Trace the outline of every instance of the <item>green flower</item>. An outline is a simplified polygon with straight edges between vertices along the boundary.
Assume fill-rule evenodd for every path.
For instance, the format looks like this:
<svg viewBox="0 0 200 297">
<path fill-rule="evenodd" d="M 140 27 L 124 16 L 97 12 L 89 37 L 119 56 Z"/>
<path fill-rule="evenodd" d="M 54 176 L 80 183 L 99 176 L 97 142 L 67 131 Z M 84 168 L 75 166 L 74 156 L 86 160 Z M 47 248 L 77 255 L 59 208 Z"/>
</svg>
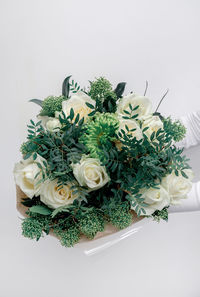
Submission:
<svg viewBox="0 0 200 297">
<path fill-rule="evenodd" d="M 97 232 L 103 232 L 104 230 L 105 225 L 104 220 L 102 215 L 95 211 L 93 211 L 85 215 L 80 219 L 79 224 L 80 229 L 83 234 L 90 239 L 93 239 Z"/>
<path fill-rule="evenodd" d="M 119 229 L 123 229 L 129 226 L 132 222 L 132 215 L 130 211 L 130 206 L 128 202 L 118 203 L 114 208 L 110 207 L 107 213 L 109 217 L 109 221 L 116 227 Z"/>
<path fill-rule="evenodd" d="M 42 109 L 40 113 L 41 116 L 45 116 L 54 117 L 56 111 L 60 112 L 62 109 L 62 102 L 67 99 L 65 98 L 67 97 L 61 96 L 58 97 L 50 96 L 45 99 L 44 100 L 42 104 Z"/>
<path fill-rule="evenodd" d="M 103 101 L 109 96 L 113 97 L 115 98 L 116 96 L 112 89 L 112 85 L 111 84 L 108 80 L 103 77 L 101 77 L 96 80 L 96 81 L 91 82 L 91 86 L 90 88 L 89 95 L 90 95 L 92 99 L 97 100 Z"/>
<path fill-rule="evenodd" d="M 68 247 L 72 247 L 79 241 L 80 237 L 80 232 L 79 228 L 76 227 L 78 226 L 73 225 L 66 230 L 55 230 L 54 233 L 58 236 L 60 241 L 63 246 Z"/>
<path fill-rule="evenodd" d="M 86 126 L 86 132 L 81 136 L 80 140 L 86 147 L 91 157 L 98 158 L 104 148 L 109 150 L 112 146 L 116 138 L 115 135 L 119 127 L 119 122 L 116 115 L 111 113 L 96 113 L 94 119 L 87 123 Z"/>
<path fill-rule="evenodd" d="M 115 93 L 112 89 L 112 85 L 111 84 L 108 80 L 103 77 L 99 77 L 96 81 L 91 82 L 90 91 L 89 89 L 89 94 L 93 100 L 94 99 L 96 102 L 96 110 L 100 111 L 101 112 L 115 112 L 116 110 L 116 105 L 117 97 Z"/>
<path fill-rule="evenodd" d="M 175 142 L 179 142 L 180 141 L 184 138 L 186 133 L 186 129 L 184 125 L 178 120 L 175 120 L 174 123 L 170 117 L 167 117 L 169 118 L 164 119 L 163 123 L 164 125 L 164 129 L 166 133 L 170 135 Z"/>
</svg>

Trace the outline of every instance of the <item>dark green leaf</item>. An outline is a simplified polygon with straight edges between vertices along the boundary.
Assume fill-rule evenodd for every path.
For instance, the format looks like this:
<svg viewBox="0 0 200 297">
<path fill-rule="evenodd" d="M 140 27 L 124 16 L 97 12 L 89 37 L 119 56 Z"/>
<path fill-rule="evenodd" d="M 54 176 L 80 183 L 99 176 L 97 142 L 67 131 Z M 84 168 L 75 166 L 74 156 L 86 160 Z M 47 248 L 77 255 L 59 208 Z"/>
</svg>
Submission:
<svg viewBox="0 0 200 297">
<path fill-rule="evenodd" d="M 92 111 L 92 112 L 88 114 L 88 116 L 92 116 L 95 115 L 96 111 Z"/>
<path fill-rule="evenodd" d="M 124 82 L 122 82 L 118 84 L 114 91 L 117 96 L 117 98 L 121 98 L 125 88 L 126 83 Z"/>
<path fill-rule="evenodd" d="M 67 77 L 66 77 L 63 82 L 62 87 L 62 95 L 66 97 L 70 96 L 69 95 L 70 86 L 69 81 L 71 77 L 71 75 Z"/>
<path fill-rule="evenodd" d="M 155 131 L 151 134 L 150 139 L 152 142 L 155 136 Z"/>
<path fill-rule="evenodd" d="M 34 162 L 37 158 L 37 153 L 34 153 L 33 156 L 33 157 Z"/>
<path fill-rule="evenodd" d="M 31 102 L 32 102 L 42 107 L 43 101 L 39 99 L 32 99 L 28 101 Z"/>
<path fill-rule="evenodd" d="M 31 157 L 32 153 L 30 153 L 32 152 L 28 153 L 22 158 L 25 160 L 29 159 Z"/>
<path fill-rule="evenodd" d="M 128 110 L 123 110 L 124 113 L 130 115 L 130 112 L 126 111 Z"/>
<path fill-rule="evenodd" d="M 181 171 L 181 173 L 184 178 L 188 178 L 187 174 L 183 171 Z"/>
<path fill-rule="evenodd" d="M 149 129 L 149 127 L 145 127 L 142 131 L 144 132 Z"/>
<path fill-rule="evenodd" d="M 47 207 L 42 205 L 34 205 L 36 206 L 31 206 L 33 207 L 29 208 L 30 212 L 39 214 L 44 215 L 49 215 L 53 212 Z"/>
<path fill-rule="evenodd" d="M 85 104 L 91 109 L 95 109 L 95 107 L 91 104 L 87 102 Z"/>
<path fill-rule="evenodd" d="M 74 116 L 74 111 L 72 107 L 70 110 L 70 119 L 73 120 Z"/>
</svg>

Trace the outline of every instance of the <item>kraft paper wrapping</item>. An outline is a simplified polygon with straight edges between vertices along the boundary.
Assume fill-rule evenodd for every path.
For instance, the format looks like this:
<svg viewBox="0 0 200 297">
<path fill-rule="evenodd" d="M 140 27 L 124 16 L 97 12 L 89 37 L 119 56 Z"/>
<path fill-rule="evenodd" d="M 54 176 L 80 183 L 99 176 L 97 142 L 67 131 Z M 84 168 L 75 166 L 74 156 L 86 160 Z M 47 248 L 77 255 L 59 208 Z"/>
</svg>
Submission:
<svg viewBox="0 0 200 297">
<path fill-rule="evenodd" d="M 17 199 L 16 206 L 18 211 L 23 217 L 27 217 L 26 212 L 28 208 L 21 204 L 22 199 L 27 197 L 21 190 L 18 185 L 17 187 L 16 185 L 16 193 Z M 119 231 L 118 229 L 111 224 L 107 224 L 105 227 L 105 230 L 102 232 L 98 232 L 94 238 L 93 240 L 101 238 L 105 236 L 110 235 L 114 233 Z M 136 213 L 133 211 L 132 210 L 133 218 L 133 224 L 141 220 L 143 218 L 141 217 L 138 218 Z M 82 236 L 79 242 L 91 241 L 89 239 L 84 236 Z M 52 231 L 51 233 L 50 231 L 50 235 L 55 236 Z"/>
</svg>

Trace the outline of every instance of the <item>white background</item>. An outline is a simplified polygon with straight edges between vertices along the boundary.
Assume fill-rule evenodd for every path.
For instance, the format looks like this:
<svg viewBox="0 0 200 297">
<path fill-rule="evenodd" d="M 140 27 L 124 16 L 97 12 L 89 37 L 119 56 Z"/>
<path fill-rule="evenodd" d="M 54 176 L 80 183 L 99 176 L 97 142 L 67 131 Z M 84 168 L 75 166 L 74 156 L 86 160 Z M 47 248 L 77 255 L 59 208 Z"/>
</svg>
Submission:
<svg viewBox="0 0 200 297">
<path fill-rule="evenodd" d="M 0 0 L 1 39 L 0 58 L 1 106 L 0 110 L 1 132 L 1 166 L 0 263 L 0 297 L 81 296 L 142 297 L 147 296 L 158 297 L 200 297 L 200 260 L 199 256 L 200 244 L 199 232 L 200 224 L 199 212 L 188 214 L 172 214 L 168 223 L 147 223 L 141 231 L 111 248 L 93 257 L 86 257 L 80 248 L 68 249 L 61 247 L 56 238 L 48 237 L 36 243 L 22 237 L 20 229 L 20 220 L 15 209 L 15 190 L 12 172 L 14 163 L 20 159 L 19 146 L 26 136 L 26 125 L 30 118 L 34 118 L 38 110 L 37 106 L 27 102 L 32 98 L 43 98 L 51 94 L 60 94 L 62 81 L 67 75 L 73 74 L 74 78 L 83 86 L 90 80 L 101 75 L 107 76 L 114 84 L 123 80 L 128 83 L 126 93 L 132 90 L 138 93 L 144 93 L 145 79 L 149 81 L 148 95 L 156 105 L 168 87 L 170 92 L 160 109 L 165 115 L 172 114 L 177 117 L 200 108 L 200 89 L 199 85 L 200 69 L 200 34 L 200 4 L 198 0 L 167 1 L 129 0 L 74 1 L 66 0 L 23 0 Z M 199 149 L 192 149 L 192 164 L 199 180 L 200 172 Z"/>
</svg>

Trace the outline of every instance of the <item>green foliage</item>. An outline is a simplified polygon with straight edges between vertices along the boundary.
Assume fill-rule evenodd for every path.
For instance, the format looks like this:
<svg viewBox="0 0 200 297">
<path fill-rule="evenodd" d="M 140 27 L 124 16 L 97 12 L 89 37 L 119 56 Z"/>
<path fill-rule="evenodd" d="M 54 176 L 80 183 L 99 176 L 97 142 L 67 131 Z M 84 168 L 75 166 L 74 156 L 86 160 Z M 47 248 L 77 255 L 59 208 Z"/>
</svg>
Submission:
<svg viewBox="0 0 200 297">
<path fill-rule="evenodd" d="M 121 98 L 125 88 L 126 83 L 124 82 L 120 82 L 122 83 L 118 83 L 117 87 L 115 88 L 114 93 L 116 94 L 117 98 Z"/>
<path fill-rule="evenodd" d="M 31 239 L 35 239 L 38 241 L 43 234 L 43 230 L 47 235 L 49 232 L 51 223 L 51 219 L 48 217 L 40 215 L 32 214 L 28 212 L 28 215 L 29 213 L 30 217 L 24 219 L 22 223 L 22 234 L 23 236 Z"/>
<path fill-rule="evenodd" d="M 71 77 L 72 76 L 69 76 L 65 78 L 62 85 L 62 95 L 67 98 L 68 98 L 70 89 L 70 85 L 69 81 Z"/>
<path fill-rule="evenodd" d="M 42 235 L 43 230 L 43 226 L 41 222 L 34 218 L 27 218 L 23 220 L 22 225 L 22 234 L 23 236 L 28 238 L 33 239 L 39 240 Z"/>
<path fill-rule="evenodd" d="M 74 116 L 74 114 L 70 114 L 70 115 L 67 119 L 64 114 L 60 119 L 62 124 L 62 128 L 59 132 L 51 133 L 43 128 L 40 124 L 42 122 L 34 123 L 31 119 L 31 125 L 29 125 L 28 143 L 29 143 L 27 154 L 24 157 L 24 159 L 28 158 L 37 151 L 38 154 L 45 158 L 47 162 L 44 163 L 45 171 L 43 174 L 43 180 L 40 181 L 43 182 L 46 177 L 53 179 L 58 178 L 60 185 L 64 184 L 65 182 L 74 181 L 74 177 L 72 171 L 71 163 L 76 163 L 81 159 L 83 152 L 87 150 L 84 145 L 78 141 L 82 134 L 83 126 L 83 119 L 79 120 L 78 116 L 72 125 L 71 120 Z"/>
<path fill-rule="evenodd" d="M 33 142 L 28 140 L 29 141 L 27 141 L 23 143 L 22 144 L 20 148 L 20 153 L 21 151 L 22 155 L 25 155 L 29 153 L 30 152 L 38 152 L 39 148 L 38 145 Z"/>
<path fill-rule="evenodd" d="M 88 122 L 85 127 L 85 133 L 81 136 L 80 140 L 86 147 L 91 156 L 95 158 L 96 157 L 98 158 L 102 153 L 102 149 L 110 150 L 112 148 L 114 140 L 116 140 L 116 132 L 119 126 L 119 123 L 117 118 L 115 114 L 107 113 L 96 113 L 94 118 L 93 120 Z"/>
<path fill-rule="evenodd" d="M 161 210 L 162 211 L 157 210 L 153 213 L 151 217 L 155 220 L 155 221 L 160 222 L 160 220 L 168 221 L 168 207 L 166 207 Z"/>
<path fill-rule="evenodd" d="M 139 109 L 139 105 L 138 105 L 133 108 L 133 107 L 130 103 L 129 105 L 129 109 L 127 110 L 122 111 L 127 115 L 122 117 L 122 118 L 128 120 L 132 120 L 137 119 L 138 116 L 137 111 L 138 107 Z"/>
<path fill-rule="evenodd" d="M 107 215 L 109 216 L 109 220 L 113 225 L 119 229 L 123 229 L 129 226 L 132 222 L 132 215 L 130 211 L 130 204 L 126 201 L 127 202 L 119 203 L 113 207 L 112 208 L 111 204 L 107 211 Z"/>
<path fill-rule="evenodd" d="M 80 85 L 79 87 L 78 83 L 73 80 L 72 81 L 69 85 L 70 87 L 70 91 L 73 93 L 77 93 L 80 89 L 81 91 Z"/>
<path fill-rule="evenodd" d="M 175 142 L 179 142 L 180 141 L 184 138 L 186 133 L 186 129 L 184 125 L 178 120 L 172 121 L 173 120 L 169 117 L 163 120 L 164 128 L 165 132 L 170 135 Z"/>
<path fill-rule="evenodd" d="M 90 89 L 88 94 L 96 101 L 96 111 L 103 112 L 115 112 L 116 110 L 116 103 L 117 97 L 116 93 L 112 90 L 112 86 L 110 82 L 106 79 L 103 77 L 101 77 L 90 83 Z"/>
<path fill-rule="evenodd" d="M 32 102 L 42 107 L 43 101 L 39 99 L 32 99 L 28 101 L 31 102 Z"/>
<path fill-rule="evenodd" d="M 79 241 L 80 237 L 80 231 L 78 227 L 74 224 L 75 225 L 71 225 L 68 229 L 63 231 L 64 230 L 55 230 L 54 232 L 59 238 L 62 245 L 66 247 L 72 247 Z"/>
<path fill-rule="evenodd" d="M 66 98 L 65 96 L 61 96 L 57 97 L 53 96 L 48 96 L 50 97 L 45 98 L 42 104 L 42 110 L 40 111 L 40 115 L 43 116 L 55 117 L 54 116 L 56 111 L 60 112 L 62 109 L 62 102 L 67 99 Z"/>
<path fill-rule="evenodd" d="M 98 212 L 97 211 L 93 211 L 84 215 L 79 221 L 79 227 L 82 233 L 91 239 L 95 236 L 97 232 L 102 232 L 104 229 L 105 225 L 103 216 Z"/>
<path fill-rule="evenodd" d="M 30 212 L 39 214 L 43 215 L 47 216 L 45 215 L 50 215 L 52 212 L 52 210 L 51 210 L 47 207 L 44 205 L 36 205 L 29 208 L 29 210 Z"/>
</svg>

